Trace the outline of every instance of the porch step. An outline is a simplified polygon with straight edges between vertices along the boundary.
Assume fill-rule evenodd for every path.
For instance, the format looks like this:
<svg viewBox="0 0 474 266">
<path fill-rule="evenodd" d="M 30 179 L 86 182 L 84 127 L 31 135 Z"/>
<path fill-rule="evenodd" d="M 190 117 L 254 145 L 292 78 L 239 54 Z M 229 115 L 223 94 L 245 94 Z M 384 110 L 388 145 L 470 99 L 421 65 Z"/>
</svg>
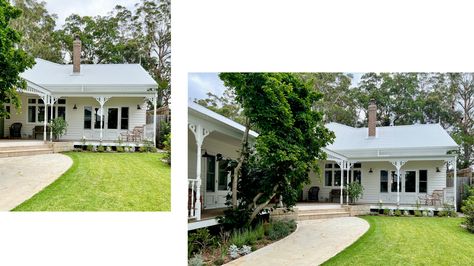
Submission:
<svg viewBox="0 0 474 266">
<path fill-rule="evenodd" d="M 50 148 L 50 144 L 46 144 L 41 143 L 37 144 L 24 145 L 6 146 L 2 146 L 0 147 L 0 151 L 18 151 L 36 149 L 46 149 Z"/>
<path fill-rule="evenodd" d="M 301 214 L 306 214 L 321 213 L 325 213 L 332 212 L 330 213 L 343 212 L 347 212 L 347 210 L 348 209 L 340 207 L 342 208 L 321 209 L 312 209 L 304 210 L 298 209 L 298 213 Z"/>
<path fill-rule="evenodd" d="M 310 212 L 298 213 L 298 220 L 307 220 L 324 219 L 342 217 L 349 217 L 350 213 L 344 210 L 326 210 L 326 212 Z"/>
<path fill-rule="evenodd" d="M 0 150 L 0 158 L 26 156 L 44 154 L 50 154 L 54 152 L 51 148 L 47 148 L 27 147 L 22 147 L 22 149 L 10 150 Z"/>
</svg>

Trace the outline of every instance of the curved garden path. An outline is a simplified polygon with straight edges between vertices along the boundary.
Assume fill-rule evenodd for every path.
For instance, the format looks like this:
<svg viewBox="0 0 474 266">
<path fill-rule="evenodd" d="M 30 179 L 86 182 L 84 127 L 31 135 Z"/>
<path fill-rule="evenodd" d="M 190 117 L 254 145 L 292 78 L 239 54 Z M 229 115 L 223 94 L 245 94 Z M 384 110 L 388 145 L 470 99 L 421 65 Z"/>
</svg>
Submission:
<svg viewBox="0 0 474 266">
<path fill-rule="evenodd" d="M 366 220 L 355 217 L 342 217 L 338 218 L 313 220 L 299 221 L 298 226 L 296 231 L 287 237 L 270 245 L 260 249 L 250 254 L 230 262 L 225 265 L 257 265 L 261 266 L 268 265 L 318 265 L 332 257 L 353 243 L 369 229 L 369 224 Z"/>
<path fill-rule="evenodd" d="M 28 156 L 0 158 L 0 211 L 9 211 L 34 195 L 53 182 L 72 166 L 73 162 L 71 158 L 65 155 L 56 153 L 57 154 L 49 154 Z"/>
</svg>

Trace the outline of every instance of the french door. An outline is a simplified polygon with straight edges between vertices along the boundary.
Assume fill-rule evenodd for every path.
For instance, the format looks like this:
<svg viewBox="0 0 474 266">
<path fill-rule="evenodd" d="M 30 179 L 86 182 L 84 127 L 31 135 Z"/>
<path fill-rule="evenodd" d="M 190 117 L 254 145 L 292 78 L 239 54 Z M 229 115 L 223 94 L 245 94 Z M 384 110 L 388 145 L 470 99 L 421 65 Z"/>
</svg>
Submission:
<svg viewBox="0 0 474 266">
<path fill-rule="evenodd" d="M 227 165 L 227 161 L 223 160 L 217 161 L 215 156 L 208 156 L 207 158 L 205 167 L 206 179 L 205 208 L 220 208 L 225 207 L 226 199 L 227 194 L 229 193 L 228 186 L 230 178 L 230 172 L 225 169 Z"/>
</svg>

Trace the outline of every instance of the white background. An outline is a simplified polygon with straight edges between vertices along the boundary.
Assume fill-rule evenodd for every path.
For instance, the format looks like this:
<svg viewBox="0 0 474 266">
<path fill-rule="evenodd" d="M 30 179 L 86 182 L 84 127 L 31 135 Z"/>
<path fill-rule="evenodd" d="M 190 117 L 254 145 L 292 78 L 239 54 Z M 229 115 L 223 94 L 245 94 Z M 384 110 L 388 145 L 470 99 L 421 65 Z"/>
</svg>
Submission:
<svg viewBox="0 0 474 266">
<path fill-rule="evenodd" d="M 376 71 L 474 71 L 472 28 L 474 18 L 472 5 L 457 1 L 333 1 L 322 4 L 315 1 L 277 1 L 273 0 L 247 1 L 172 0 L 172 111 L 173 115 L 172 134 L 173 138 L 172 177 L 172 213 L 0 213 L 0 265 L 187 265 L 187 229 L 186 209 L 187 181 L 187 72 L 262 71 L 314 72 L 321 71 L 359 72 Z"/>
</svg>

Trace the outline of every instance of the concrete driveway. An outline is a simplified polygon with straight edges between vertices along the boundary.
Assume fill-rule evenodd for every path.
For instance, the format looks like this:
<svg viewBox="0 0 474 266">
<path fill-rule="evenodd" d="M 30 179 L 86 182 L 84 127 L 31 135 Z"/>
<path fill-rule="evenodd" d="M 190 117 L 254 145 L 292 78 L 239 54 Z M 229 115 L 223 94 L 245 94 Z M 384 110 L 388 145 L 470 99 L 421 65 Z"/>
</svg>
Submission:
<svg viewBox="0 0 474 266">
<path fill-rule="evenodd" d="M 40 191 L 54 181 L 73 165 L 72 159 L 66 155 L 60 154 L 46 154 L 39 155 L 16 157 L 0 158 L 0 211 L 8 211 L 14 208 Z"/>
<path fill-rule="evenodd" d="M 299 221 L 297 230 L 292 234 L 285 238 L 250 254 L 225 264 L 231 266 L 244 265 L 272 266 L 279 265 L 319 265 L 335 255 L 353 243 L 369 229 L 369 223 L 363 219 L 355 217 L 343 217 L 339 218 L 313 220 Z"/>
</svg>

